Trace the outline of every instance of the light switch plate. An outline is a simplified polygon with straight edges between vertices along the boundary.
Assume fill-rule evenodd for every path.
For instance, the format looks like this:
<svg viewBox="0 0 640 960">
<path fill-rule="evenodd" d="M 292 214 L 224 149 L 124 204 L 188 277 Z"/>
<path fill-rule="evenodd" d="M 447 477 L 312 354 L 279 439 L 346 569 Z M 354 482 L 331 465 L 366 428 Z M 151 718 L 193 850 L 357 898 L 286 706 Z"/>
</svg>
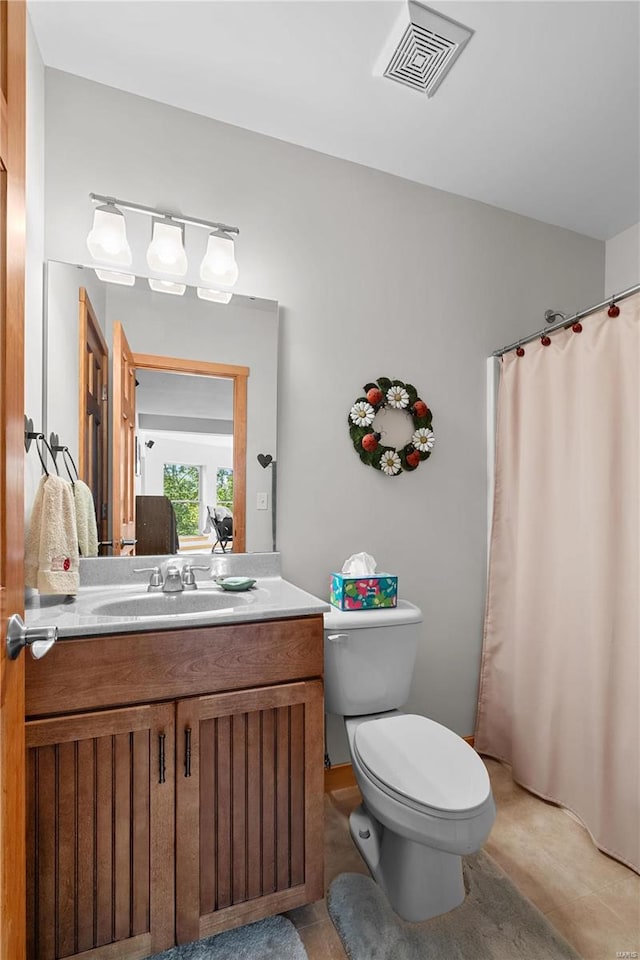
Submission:
<svg viewBox="0 0 640 960">
<path fill-rule="evenodd" d="M 265 492 L 257 492 L 257 503 L 256 505 L 258 510 L 268 510 L 268 494 Z"/>
</svg>

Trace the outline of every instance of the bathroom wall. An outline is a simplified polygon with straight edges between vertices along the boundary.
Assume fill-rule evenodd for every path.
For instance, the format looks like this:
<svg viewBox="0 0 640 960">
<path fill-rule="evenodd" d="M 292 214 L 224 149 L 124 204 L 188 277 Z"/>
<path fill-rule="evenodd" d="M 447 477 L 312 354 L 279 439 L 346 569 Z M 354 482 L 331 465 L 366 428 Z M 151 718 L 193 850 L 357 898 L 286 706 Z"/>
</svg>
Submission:
<svg viewBox="0 0 640 960">
<path fill-rule="evenodd" d="M 606 242 L 605 268 L 605 297 L 619 292 L 640 282 L 640 222 L 621 232 Z"/>
<path fill-rule="evenodd" d="M 43 392 L 42 387 L 42 298 L 43 294 L 45 154 L 44 139 L 45 109 L 45 69 L 29 17 L 27 17 L 27 92 L 26 115 L 26 243 L 25 270 L 25 413 L 33 419 L 35 429 L 42 429 Z M 38 457 L 33 449 L 25 459 L 25 515 L 28 515 L 41 473 Z"/>
<path fill-rule="evenodd" d="M 87 195 L 92 190 L 238 225 L 239 292 L 276 299 L 281 303 L 278 410 L 278 542 L 285 576 L 319 596 L 327 595 L 327 577 L 351 553 L 364 549 L 375 555 L 381 568 L 399 574 L 400 594 L 423 607 L 424 626 L 410 705 L 465 735 L 473 732 L 481 645 L 486 561 L 485 358 L 493 349 L 542 326 L 545 307 L 576 310 L 601 299 L 604 282 L 604 243 L 533 220 L 58 72 L 47 70 L 46 183 L 46 256 L 76 262 L 86 260 L 85 240 L 92 217 Z M 437 443 L 433 457 L 415 472 L 391 479 L 361 464 L 352 447 L 347 427 L 348 410 L 366 382 L 381 375 L 413 382 L 433 410 Z M 329 745 L 334 763 L 348 757 L 339 724 L 331 719 Z M 203 349 L 184 324 L 181 333 L 184 354 Z"/>
</svg>

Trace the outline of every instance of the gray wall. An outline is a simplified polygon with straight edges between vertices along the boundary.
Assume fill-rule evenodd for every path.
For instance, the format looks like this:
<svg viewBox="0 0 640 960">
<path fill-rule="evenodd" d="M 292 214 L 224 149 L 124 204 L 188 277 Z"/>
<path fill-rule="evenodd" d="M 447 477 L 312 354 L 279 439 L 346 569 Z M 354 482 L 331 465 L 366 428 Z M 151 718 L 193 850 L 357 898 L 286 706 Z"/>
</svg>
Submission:
<svg viewBox="0 0 640 960">
<path fill-rule="evenodd" d="M 398 574 L 401 594 L 423 607 L 425 620 L 410 705 L 466 736 L 473 731 L 482 633 L 486 556 L 485 357 L 492 349 L 542 325 L 544 308 L 578 309 L 600 299 L 604 282 L 604 244 L 561 229 L 55 71 L 47 71 L 46 138 L 46 256 L 75 262 L 86 260 L 85 240 L 92 216 L 87 194 L 92 190 L 238 225 L 239 291 L 280 301 L 279 420 L 279 540 L 285 576 L 314 593 L 326 596 L 328 575 L 350 554 L 363 549 L 375 555 L 381 568 Z M 391 479 L 361 464 L 353 450 L 347 428 L 348 409 L 365 382 L 382 375 L 413 382 L 434 411 L 435 455 L 414 473 Z M 332 722 L 330 742 L 334 762 L 348 757 L 338 724 Z"/>
<path fill-rule="evenodd" d="M 30 20 L 27 16 L 27 92 L 26 115 L 26 199 L 25 304 L 25 412 L 34 422 L 35 429 L 43 429 L 42 348 L 42 304 L 43 292 L 45 159 L 44 136 L 45 92 L 45 69 Z M 33 447 L 25 460 L 25 517 L 30 514 L 31 506 L 41 473 L 38 457 Z"/>
<path fill-rule="evenodd" d="M 613 295 L 640 282 L 640 223 L 632 226 L 608 240 L 606 244 L 605 273 L 605 296 Z"/>
</svg>

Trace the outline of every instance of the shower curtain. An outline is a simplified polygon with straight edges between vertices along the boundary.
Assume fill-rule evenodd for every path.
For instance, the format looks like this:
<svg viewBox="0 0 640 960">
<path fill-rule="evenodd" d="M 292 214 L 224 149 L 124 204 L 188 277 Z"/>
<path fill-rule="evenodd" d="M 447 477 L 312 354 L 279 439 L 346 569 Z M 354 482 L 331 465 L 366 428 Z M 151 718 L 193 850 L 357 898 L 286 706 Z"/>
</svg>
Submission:
<svg viewBox="0 0 640 960">
<path fill-rule="evenodd" d="M 547 347 L 539 341 L 527 345 L 524 357 L 512 352 L 502 358 L 499 390 L 494 504 L 484 642 L 475 745 L 478 751 L 511 763 L 514 779 L 538 795 L 569 808 L 583 821 L 598 847 L 640 872 L 639 745 L 640 715 L 639 667 L 640 517 L 640 294 L 620 303 L 620 316 L 609 319 L 606 310 L 585 320 L 582 331 L 565 330 L 553 335 Z"/>
</svg>

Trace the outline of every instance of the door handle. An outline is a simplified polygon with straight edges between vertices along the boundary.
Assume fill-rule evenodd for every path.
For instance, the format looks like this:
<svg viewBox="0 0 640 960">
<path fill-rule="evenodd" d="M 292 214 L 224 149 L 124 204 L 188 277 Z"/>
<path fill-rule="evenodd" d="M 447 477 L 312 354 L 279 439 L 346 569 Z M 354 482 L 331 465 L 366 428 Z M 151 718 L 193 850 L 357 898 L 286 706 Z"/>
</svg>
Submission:
<svg viewBox="0 0 640 960">
<path fill-rule="evenodd" d="M 129 539 L 123 538 L 120 541 L 120 545 L 122 549 L 122 547 L 131 546 L 135 546 L 137 543 L 137 539 Z"/>
<path fill-rule="evenodd" d="M 191 737 L 192 731 L 190 727 L 185 727 L 185 753 L 184 766 L 185 770 L 184 775 L 186 778 L 191 777 Z"/>
<path fill-rule="evenodd" d="M 26 627 L 20 615 L 14 615 L 8 620 L 6 645 L 8 658 L 13 661 L 18 657 L 22 649 L 28 646 L 34 659 L 42 659 L 58 639 L 58 630 L 57 626 L 42 626 Z"/>
</svg>

